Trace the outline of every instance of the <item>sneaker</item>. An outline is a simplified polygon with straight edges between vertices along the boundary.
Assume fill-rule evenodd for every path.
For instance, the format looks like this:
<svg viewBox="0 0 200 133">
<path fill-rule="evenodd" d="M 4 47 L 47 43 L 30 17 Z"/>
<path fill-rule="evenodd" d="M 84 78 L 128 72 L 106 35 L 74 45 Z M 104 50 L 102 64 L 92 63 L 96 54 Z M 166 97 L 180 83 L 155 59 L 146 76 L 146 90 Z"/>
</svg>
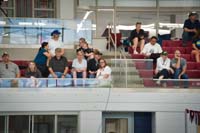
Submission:
<svg viewBox="0 0 200 133">
<path fill-rule="evenodd" d="M 134 54 L 138 54 L 139 53 L 135 50 L 134 49 Z"/>
</svg>

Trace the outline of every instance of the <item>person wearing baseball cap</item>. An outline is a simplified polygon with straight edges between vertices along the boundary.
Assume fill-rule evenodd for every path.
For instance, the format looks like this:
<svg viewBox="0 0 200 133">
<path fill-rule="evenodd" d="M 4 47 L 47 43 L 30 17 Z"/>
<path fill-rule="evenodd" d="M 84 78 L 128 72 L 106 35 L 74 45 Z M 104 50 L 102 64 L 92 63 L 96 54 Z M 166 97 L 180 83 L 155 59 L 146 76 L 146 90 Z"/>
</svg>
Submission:
<svg viewBox="0 0 200 133">
<path fill-rule="evenodd" d="M 169 78 L 171 73 L 174 73 L 170 66 L 170 62 L 171 62 L 169 58 L 168 59 L 168 55 L 167 51 L 164 51 L 161 53 L 161 57 L 158 58 L 157 61 L 155 72 L 155 74 L 156 76 L 154 77 L 159 79 L 157 80 L 156 84 L 160 85 L 161 83 L 160 79 L 161 81 L 161 79 L 165 79 Z"/>
<path fill-rule="evenodd" d="M 0 62 L 0 78 L 18 78 L 20 77 L 20 73 L 19 68 L 16 64 L 10 61 L 8 52 L 3 52 L 2 55 L 2 62 Z"/>
<path fill-rule="evenodd" d="M 51 32 L 51 37 L 53 37 L 49 40 L 48 45 L 49 43 L 49 48 L 50 54 L 53 56 L 51 57 L 55 56 L 55 49 L 58 48 L 62 48 L 62 52 L 61 52 L 63 56 L 64 54 L 64 50 L 63 45 L 64 45 L 59 39 L 61 32 L 59 30 L 55 30 Z"/>
<path fill-rule="evenodd" d="M 188 41 L 192 41 L 193 38 L 198 28 L 200 28 L 200 23 L 198 19 L 196 18 L 198 18 L 198 14 L 195 12 L 190 12 L 188 16 L 188 19 L 185 20 L 183 28 L 183 32 L 182 36 L 183 42 L 183 46 L 186 46 Z"/>
</svg>

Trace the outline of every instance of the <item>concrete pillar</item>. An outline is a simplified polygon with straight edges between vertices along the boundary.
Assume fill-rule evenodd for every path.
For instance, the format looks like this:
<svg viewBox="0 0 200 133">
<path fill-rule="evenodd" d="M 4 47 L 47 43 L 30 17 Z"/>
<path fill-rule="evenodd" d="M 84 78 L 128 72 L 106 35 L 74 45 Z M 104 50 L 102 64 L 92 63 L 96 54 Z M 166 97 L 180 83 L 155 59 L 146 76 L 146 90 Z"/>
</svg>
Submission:
<svg viewBox="0 0 200 133">
<path fill-rule="evenodd" d="M 76 4 L 76 0 L 57 0 L 57 18 L 62 19 L 74 19 L 75 17 Z"/>
<path fill-rule="evenodd" d="M 102 133 L 102 112 L 100 111 L 81 111 L 79 117 L 79 133 Z"/>
<path fill-rule="evenodd" d="M 174 14 L 172 15 L 170 15 L 170 23 L 176 23 L 176 15 Z M 175 29 L 171 31 L 171 36 L 172 38 L 176 37 L 176 29 Z"/>
</svg>

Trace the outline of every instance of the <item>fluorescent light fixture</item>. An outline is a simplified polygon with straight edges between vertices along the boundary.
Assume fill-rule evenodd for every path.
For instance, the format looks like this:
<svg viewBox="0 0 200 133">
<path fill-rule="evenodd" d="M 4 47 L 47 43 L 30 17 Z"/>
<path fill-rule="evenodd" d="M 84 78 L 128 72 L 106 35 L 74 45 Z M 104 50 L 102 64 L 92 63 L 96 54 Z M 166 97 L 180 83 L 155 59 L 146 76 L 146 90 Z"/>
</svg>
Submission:
<svg viewBox="0 0 200 133">
<path fill-rule="evenodd" d="M 34 25 L 39 26 L 45 26 L 46 24 L 45 23 L 35 22 L 34 21 Z"/>
<path fill-rule="evenodd" d="M 20 22 L 17 24 L 24 26 L 31 26 L 32 24 L 32 22 Z"/>
<path fill-rule="evenodd" d="M 83 24 L 88 17 L 93 11 L 87 11 L 84 16 L 81 22 L 79 23 L 81 24 L 77 24 L 77 33 L 80 31 L 83 26 Z"/>
<path fill-rule="evenodd" d="M 0 25 L 6 25 L 6 21 L 0 21 Z"/>
<path fill-rule="evenodd" d="M 114 11 L 114 9 L 108 9 L 104 8 L 106 9 L 97 9 L 97 11 Z"/>
</svg>

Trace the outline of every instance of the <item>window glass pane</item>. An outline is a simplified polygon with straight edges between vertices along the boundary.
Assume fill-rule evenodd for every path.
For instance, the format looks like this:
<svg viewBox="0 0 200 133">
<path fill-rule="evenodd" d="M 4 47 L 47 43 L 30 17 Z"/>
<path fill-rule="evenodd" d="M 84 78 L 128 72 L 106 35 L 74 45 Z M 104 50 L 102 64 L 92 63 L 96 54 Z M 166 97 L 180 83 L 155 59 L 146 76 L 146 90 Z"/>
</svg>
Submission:
<svg viewBox="0 0 200 133">
<path fill-rule="evenodd" d="M 121 118 L 117 119 L 119 118 L 111 119 L 113 118 L 109 119 L 111 118 L 105 120 L 105 133 L 128 133 L 128 119 L 126 118 L 122 118 L 120 119 Z"/>
<path fill-rule="evenodd" d="M 14 3 L 13 5 L 14 1 L 15 0 L 9 0 L 7 1 L 3 1 L 2 3 L 2 7 L 13 7 Z M 1 1 L 2 1 L 3 0 L 1 0 Z"/>
<path fill-rule="evenodd" d="M 98 0 L 98 6 L 111 6 L 109 7 L 113 6 L 113 0 Z"/>
<path fill-rule="evenodd" d="M 9 116 L 9 133 L 29 133 L 29 116 Z"/>
<path fill-rule="evenodd" d="M 35 2 L 35 8 L 41 8 L 48 9 L 46 8 L 54 9 L 55 4 L 54 6 L 55 3 L 54 0 L 34 0 Z"/>
<path fill-rule="evenodd" d="M 48 11 L 40 10 L 36 10 L 35 13 L 35 17 L 38 18 L 54 18 L 55 17 L 54 12 L 55 11 Z"/>
<path fill-rule="evenodd" d="M 80 7 L 91 6 L 95 6 L 95 0 L 78 0 L 78 6 Z"/>
<path fill-rule="evenodd" d="M 13 9 L 4 9 L 4 10 L 8 16 L 9 17 L 13 17 L 14 16 L 14 12 Z M 0 17 L 6 17 L 5 14 L 3 14 L 2 10 L 0 13 Z"/>
<path fill-rule="evenodd" d="M 116 0 L 116 6 L 121 7 L 155 7 L 156 5 L 156 0 Z"/>
<path fill-rule="evenodd" d="M 0 133 L 4 133 L 5 131 L 5 116 L 0 116 Z"/>
<path fill-rule="evenodd" d="M 177 7 L 175 8 L 180 7 L 199 7 L 200 5 L 200 1 L 198 0 L 159 0 L 159 5 L 162 7 Z"/>
<path fill-rule="evenodd" d="M 34 116 L 34 133 L 54 133 L 54 118 L 56 117 L 52 116 L 46 115 L 45 116 L 39 115 L 38 116 Z"/>
<path fill-rule="evenodd" d="M 78 121 L 77 123 L 77 116 L 69 116 L 65 115 L 67 116 L 58 116 L 58 124 L 57 122 L 58 133 L 75 133 L 79 132 L 77 130 Z"/>
</svg>

